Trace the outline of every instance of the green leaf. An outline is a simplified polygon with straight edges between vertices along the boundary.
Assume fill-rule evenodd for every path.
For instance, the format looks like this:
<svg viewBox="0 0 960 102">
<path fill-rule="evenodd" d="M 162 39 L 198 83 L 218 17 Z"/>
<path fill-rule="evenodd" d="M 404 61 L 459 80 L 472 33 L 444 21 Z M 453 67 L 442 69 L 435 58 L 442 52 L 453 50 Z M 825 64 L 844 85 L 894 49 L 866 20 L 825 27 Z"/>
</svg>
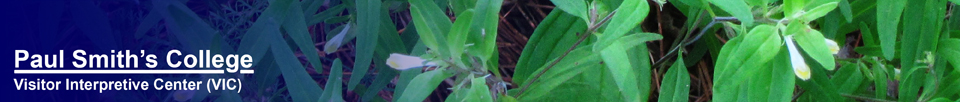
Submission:
<svg viewBox="0 0 960 102">
<path fill-rule="evenodd" d="M 306 24 L 309 25 L 315 25 L 318 23 L 326 21 L 328 19 L 330 19 L 338 16 L 336 15 L 342 13 L 344 9 L 347 9 L 347 5 L 338 5 L 328 8 L 327 10 L 323 10 L 323 11 L 309 18 L 310 22 Z M 307 14 L 309 14 L 308 12 Z"/>
<path fill-rule="evenodd" d="M 394 99 L 392 100 L 396 100 L 403 96 L 404 91 L 406 91 L 405 89 L 417 75 L 421 73 L 422 68 L 412 68 L 410 69 L 401 71 L 396 84 L 396 88 L 394 92 Z"/>
<path fill-rule="evenodd" d="M 860 54 L 867 56 L 883 56 L 883 55 L 880 49 L 881 49 L 879 45 L 869 45 L 867 46 L 863 46 L 855 48 L 854 51 Z"/>
<path fill-rule="evenodd" d="M 825 4 L 832 2 L 839 2 L 842 0 L 809 0 L 804 8 L 805 9 L 809 10 L 810 9 L 815 8 L 817 6 Z"/>
<path fill-rule="evenodd" d="M 790 66 L 790 60 L 789 55 L 785 47 L 781 47 L 779 54 L 772 61 L 768 62 L 770 70 L 771 76 L 769 82 L 769 92 L 767 97 L 769 102 L 782 102 L 791 101 L 793 97 L 793 93 L 795 88 L 795 82 L 796 78 L 792 68 L 784 66 Z M 766 91 L 765 88 L 760 88 L 761 91 Z M 766 86 L 765 84 L 760 86 Z M 755 93 L 754 91 L 750 93 Z M 759 96 L 764 96 L 763 94 Z"/>
<path fill-rule="evenodd" d="M 303 0 L 301 3 L 301 7 L 303 7 L 301 11 L 303 12 L 301 13 L 308 16 L 304 16 L 304 18 L 310 18 L 310 15 L 317 13 L 317 12 L 322 5 L 323 7 L 323 3 L 325 2 L 316 2 L 320 0 Z"/>
<path fill-rule="evenodd" d="M 954 70 L 960 72 L 960 39 L 959 39 L 951 38 L 953 39 L 949 39 L 943 40 L 939 42 L 940 44 L 937 53 L 937 55 L 945 60 L 951 64 L 954 68 Z"/>
<path fill-rule="evenodd" d="M 942 98 L 938 98 L 930 100 L 929 102 L 954 102 L 950 100 L 951 99 L 940 97 Z"/>
<path fill-rule="evenodd" d="M 321 96 L 318 101 L 327 102 L 341 102 L 345 101 L 342 98 L 341 92 L 342 84 L 342 64 L 340 59 L 335 59 L 332 63 L 331 70 L 327 80 L 328 81 L 325 86 L 325 89 L 321 95 Z"/>
<path fill-rule="evenodd" d="M 811 100 L 826 101 L 833 102 L 842 101 L 842 96 L 838 93 L 837 84 L 833 83 L 830 79 L 828 71 L 820 66 L 809 66 L 811 71 L 811 77 L 808 81 L 797 80 L 797 85 L 799 85 L 801 89 L 805 89 L 803 96 L 814 98 Z M 807 64 L 812 64 L 809 62 L 810 58 L 805 58 L 805 60 L 808 60 Z M 800 101 L 812 101 L 810 100 L 797 100 Z"/>
<path fill-rule="evenodd" d="M 422 42 L 430 49 L 446 49 L 447 46 L 445 42 L 445 38 L 444 34 L 449 32 L 450 28 L 452 24 L 442 10 L 434 1 L 430 0 L 409 0 L 410 4 L 411 16 L 416 30 L 420 36 Z M 442 56 L 447 54 L 441 53 Z"/>
<path fill-rule="evenodd" d="M 603 35 L 600 35 L 600 40 L 594 46 L 594 52 L 601 52 L 598 50 L 606 50 L 606 46 L 611 46 L 616 40 L 624 35 L 628 32 L 635 28 L 643 19 L 636 19 L 639 18 L 645 18 L 649 11 L 649 6 L 646 1 L 634 0 L 627 0 L 629 1 L 624 1 L 618 9 L 616 14 L 613 16 L 604 30 Z M 590 31 L 586 33 L 591 33 Z"/>
<path fill-rule="evenodd" d="M 757 62 L 755 63 L 744 63 L 741 68 L 746 67 L 754 67 L 766 65 L 762 63 L 769 61 L 775 57 L 778 53 L 762 53 L 765 52 L 779 52 L 783 46 L 783 41 L 780 35 L 779 30 L 771 26 L 767 25 L 756 26 L 748 35 L 747 34 L 745 39 L 751 39 L 750 41 L 746 41 L 740 48 L 744 48 L 744 51 L 749 51 L 754 50 L 758 53 L 746 58 L 746 62 Z M 746 75 L 750 75 L 749 73 Z"/>
<path fill-rule="evenodd" d="M 548 71 L 544 72 L 540 79 L 534 82 L 530 83 L 523 83 L 526 84 L 530 84 L 528 89 L 521 93 L 517 98 L 522 101 L 532 101 L 537 100 L 546 95 L 548 95 L 551 90 L 553 90 L 562 83 L 579 74 L 588 68 L 596 68 L 601 65 L 594 63 L 600 63 L 600 58 L 599 54 L 591 53 L 590 51 L 590 47 L 582 47 L 572 51 L 562 60 L 556 65 Z M 525 79 L 530 79 L 536 76 L 529 76 Z M 541 68 L 535 71 L 540 72 L 544 70 Z"/>
<path fill-rule="evenodd" d="M 472 78 L 471 82 L 471 86 L 468 90 L 466 94 L 466 97 L 462 100 L 460 101 L 480 102 L 493 102 L 493 97 L 491 96 L 489 88 L 486 85 L 486 78 L 484 77 L 479 77 L 477 78 Z"/>
<path fill-rule="evenodd" d="M 703 7 L 701 6 L 703 2 L 701 1 L 703 0 L 676 0 L 691 7 Z M 673 3 L 671 4 L 675 4 L 677 3 Z"/>
<path fill-rule="evenodd" d="M 846 63 L 848 64 L 843 64 L 841 68 L 840 68 L 835 72 L 831 81 L 839 85 L 838 90 L 839 93 L 850 94 L 854 94 L 854 91 L 856 91 L 865 77 L 863 75 L 860 70 L 859 65 L 855 63 Z"/>
<path fill-rule="evenodd" d="M 770 0 L 748 0 L 745 2 L 751 6 L 759 6 L 761 8 L 765 8 L 768 4 Z"/>
<path fill-rule="evenodd" d="M 517 99 L 509 95 L 499 95 L 498 100 L 498 102 L 518 102 Z"/>
<path fill-rule="evenodd" d="M 638 72 L 636 71 L 635 70 L 640 68 L 639 66 L 635 66 L 636 63 L 631 63 L 631 61 L 627 55 L 627 50 L 637 46 L 633 45 L 627 45 L 629 41 L 625 40 L 617 40 L 617 42 L 604 49 L 600 51 L 601 58 L 603 59 L 604 63 L 608 69 L 612 72 L 613 77 L 623 96 L 625 101 L 633 102 L 642 100 L 646 99 L 648 92 L 640 92 L 637 79 Z M 643 42 L 655 39 L 660 39 L 659 36 L 652 36 L 657 34 L 644 33 L 639 34 L 641 39 L 650 39 L 648 40 L 640 40 Z M 639 72 L 640 73 L 651 73 L 649 72 Z M 630 36 L 636 36 L 635 34 Z M 631 38 L 629 37 L 623 37 L 626 38 Z"/>
<path fill-rule="evenodd" d="M 377 69 L 379 73 L 375 77 L 373 81 L 368 88 L 364 91 L 363 92 L 360 97 L 361 101 L 369 101 L 379 94 L 377 93 L 379 92 L 383 89 L 387 87 L 387 84 L 390 84 L 392 80 L 396 77 L 397 73 L 397 71 L 390 68 L 386 65 L 385 66 L 386 61 L 382 63 L 378 63 L 375 65 L 377 65 L 376 69 Z M 381 59 L 385 59 L 387 58 L 383 58 Z"/>
<path fill-rule="evenodd" d="M 954 71 L 946 72 L 945 76 L 941 78 L 940 88 L 938 88 L 936 97 L 946 97 L 958 95 L 958 92 L 960 92 L 960 80 L 956 80 L 956 79 L 960 79 L 960 72 L 958 68 L 953 68 Z M 956 64 L 953 65 L 956 66 Z"/>
<path fill-rule="evenodd" d="M 808 0 L 783 0 L 783 4 L 784 16 L 786 18 L 794 18 L 800 16 L 799 12 L 804 11 L 804 8 L 807 4 Z"/>
<path fill-rule="evenodd" d="M 443 80 L 452 76 L 453 75 L 443 71 L 445 70 L 441 68 L 434 70 L 425 72 L 421 74 L 416 76 L 411 82 L 417 82 L 415 83 L 411 83 L 404 89 L 403 96 L 401 96 L 397 102 L 420 102 L 427 98 L 437 87 Z"/>
<path fill-rule="evenodd" d="M 634 71 L 635 67 L 630 63 L 630 61 L 626 55 L 626 49 L 631 46 L 625 46 L 619 43 L 614 43 L 608 47 L 600 52 L 602 58 L 605 64 L 612 74 L 615 80 L 617 85 L 621 91 L 621 93 L 625 99 L 623 99 L 630 102 L 634 102 L 642 100 L 646 95 L 641 96 L 641 92 L 639 92 L 637 82 L 637 77 L 632 77 L 637 75 L 636 71 Z M 640 96 L 642 97 L 635 97 Z"/>
<path fill-rule="evenodd" d="M 884 64 L 880 63 L 876 63 L 873 67 L 873 75 L 874 75 L 876 79 L 874 80 L 875 90 L 875 97 L 879 99 L 887 99 L 887 86 L 889 77 L 888 76 L 888 72 L 886 72 L 886 68 Z"/>
<path fill-rule="evenodd" d="M 357 52 L 355 53 L 356 58 L 354 64 L 354 68 L 349 82 L 347 86 L 350 91 L 354 90 L 369 70 L 370 65 L 373 58 L 373 53 L 377 45 L 377 39 L 378 39 L 381 16 L 381 0 L 356 0 L 357 18 L 357 24 L 358 28 L 357 32 L 356 47 Z"/>
<path fill-rule="evenodd" d="M 296 45 L 300 50 L 303 55 L 307 58 L 309 63 L 316 68 L 322 68 L 322 64 L 311 36 L 308 31 L 305 22 L 305 18 L 304 18 L 300 2 L 294 1 L 288 6 L 290 6 L 287 10 L 285 15 L 284 22 L 282 26 L 285 31 L 290 38 L 294 41 Z"/>
<path fill-rule="evenodd" d="M 449 1 L 450 7 L 449 7 L 454 13 L 455 14 L 460 15 L 464 11 L 468 9 L 474 8 L 476 2 L 473 1 L 475 0 L 451 0 Z"/>
<path fill-rule="evenodd" d="M 466 48 L 471 51 L 469 53 L 475 56 L 480 57 L 482 61 L 488 61 L 499 60 L 493 57 L 500 57 L 495 54 L 497 51 L 496 39 L 498 34 L 499 14 L 503 0 L 478 0 L 475 9 L 476 13 L 473 19 L 473 26 L 471 30 L 469 39 L 468 40 L 468 44 L 470 43 L 475 44 Z M 497 67 L 489 66 L 487 68 L 494 69 L 498 69 Z"/>
<path fill-rule="evenodd" d="M 895 52 L 895 46 L 897 35 L 898 27 L 901 15 L 908 0 L 879 0 L 877 3 L 877 27 L 881 49 L 883 53 L 883 58 L 889 61 L 893 60 Z"/>
<path fill-rule="evenodd" d="M 682 54 L 679 54 L 677 59 L 671 67 L 667 72 L 663 79 L 663 83 L 661 83 L 661 87 L 660 91 L 661 93 L 659 97 L 659 102 L 684 102 L 689 101 L 688 99 L 690 88 L 690 77 L 685 66 Z"/>
<path fill-rule="evenodd" d="M 749 6 L 742 0 L 710 0 L 710 3 L 733 15 L 735 17 L 745 25 L 750 25 L 754 22 L 754 18 Z M 801 0 L 797 0 L 795 1 L 799 1 Z"/>
<path fill-rule="evenodd" d="M 254 59 L 256 69 L 253 70 L 258 73 L 253 76 L 263 79 L 257 79 L 257 83 L 260 85 L 259 89 L 266 89 L 267 83 L 273 84 L 279 80 L 269 79 L 279 77 L 281 73 L 277 67 L 276 63 L 272 54 L 266 54 L 272 44 L 270 37 L 266 37 L 269 35 L 280 35 L 280 22 L 276 20 L 278 15 L 282 15 L 283 11 L 288 8 L 282 8 L 279 6 L 269 6 L 265 11 L 260 14 L 264 15 L 259 17 L 244 34 L 237 49 L 237 53 L 243 53 L 251 55 Z M 274 3 L 273 5 L 281 5 L 281 3 Z M 259 68 L 264 67 L 266 68 Z"/>
<path fill-rule="evenodd" d="M 878 45 L 879 45 L 879 40 L 877 34 L 872 31 L 871 27 L 869 27 L 866 23 L 862 22 L 860 22 L 860 31 L 862 35 L 864 44 L 865 46 Z M 882 54 L 881 55 L 882 57 Z"/>
<path fill-rule="evenodd" d="M 738 45 L 739 47 L 744 37 L 741 36 L 733 38 L 723 45 L 716 62 L 714 74 L 715 75 L 714 80 L 713 90 L 714 94 L 713 101 L 734 101 L 738 98 L 736 97 L 737 93 L 736 87 L 729 82 L 717 81 L 726 75 L 723 73 L 731 73 L 728 71 L 733 70 L 733 71 L 738 70 L 729 66 L 733 66 L 730 64 L 735 64 L 739 65 L 742 61 L 743 54 L 735 54 L 739 50 Z"/>
<path fill-rule="evenodd" d="M 385 4 L 382 7 L 380 15 L 381 15 L 380 31 L 378 41 L 377 39 L 378 46 L 375 50 L 374 55 L 374 63 L 378 72 L 378 74 L 368 88 L 368 89 L 363 92 L 360 97 L 361 101 L 369 101 L 375 98 L 382 89 L 387 88 L 387 85 L 393 83 L 392 81 L 398 73 L 398 71 L 388 67 L 386 60 L 392 53 L 407 53 L 408 51 L 405 47 L 405 45 L 400 36 L 396 31 L 395 23 L 392 22 L 388 16 L 390 15 L 387 9 L 389 4 Z"/>
<path fill-rule="evenodd" d="M 553 59 L 559 56 L 561 52 L 559 51 L 567 51 L 574 43 L 570 41 L 575 41 L 579 39 L 576 35 L 582 32 L 587 28 L 586 24 L 575 17 L 566 13 L 564 13 L 558 9 L 554 9 L 538 26 L 527 42 L 516 65 L 513 82 L 521 85 L 525 84 L 527 78 L 535 73 L 540 68 L 545 65 L 548 61 L 543 59 Z M 590 42 L 585 40 L 584 43 L 588 43 Z M 570 42 L 569 44 L 562 42 Z M 560 53 L 552 53 L 556 51 Z"/>
<path fill-rule="evenodd" d="M 747 90 L 752 90 L 743 87 L 748 87 L 748 84 L 744 84 L 741 86 L 742 83 L 748 83 L 751 81 L 757 82 L 756 84 L 763 84 L 769 82 L 759 82 L 759 80 L 770 80 L 768 79 L 758 79 L 752 80 L 755 75 L 759 72 L 760 74 L 769 73 L 768 68 L 762 67 L 768 65 L 766 64 L 780 53 L 768 53 L 771 52 L 781 52 L 783 39 L 782 41 L 776 28 L 770 25 L 760 25 L 750 30 L 748 34 L 735 38 L 727 43 L 721 50 L 716 66 L 718 67 L 715 72 L 716 77 L 714 83 L 714 89 L 715 95 L 714 100 L 721 101 L 733 101 L 738 100 L 738 95 L 748 95 Z M 743 69 L 746 68 L 760 68 L 764 70 L 756 69 Z M 739 97 L 739 99 L 744 100 L 748 98 Z M 750 40 L 742 40 L 744 39 L 752 39 Z M 750 54 L 743 54 L 745 53 L 752 53 Z M 766 86 L 770 85 L 762 85 Z"/>
<path fill-rule="evenodd" d="M 852 13 L 851 6 L 848 0 L 841 0 L 838 5 L 840 9 L 841 14 L 842 14 L 847 22 L 848 23 L 854 22 L 853 21 L 853 19 L 854 17 Z"/>
<path fill-rule="evenodd" d="M 557 7 L 558 8 L 572 15 L 574 15 L 578 17 L 582 20 L 586 22 L 589 22 L 587 3 L 583 0 L 551 0 Z"/>
<path fill-rule="evenodd" d="M 210 46 L 210 42 L 219 42 L 217 41 L 210 41 L 215 31 L 206 23 L 194 12 L 184 4 L 182 2 L 168 1 L 154 1 L 154 10 L 160 13 L 164 20 L 168 33 L 178 40 L 182 45 L 181 50 L 189 50 L 204 49 Z M 87 37 L 97 46 L 115 46 L 117 43 L 111 40 L 92 39 L 95 38 L 114 38 L 107 21 L 104 12 L 100 10 L 91 10 L 91 8 L 96 8 L 93 2 L 77 2 L 73 3 L 70 3 L 72 8 L 69 10 L 78 10 L 71 13 L 84 13 L 82 14 L 74 14 L 74 20 L 79 25 L 92 25 L 90 26 L 77 26 L 85 35 L 97 37 Z M 273 13 L 281 13 L 285 12 L 281 10 Z M 280 7 L 285 10 L 287 6 Z"/>
<path fill-rule="evenodd" d="M 804 22 L 812 21 L 816 19 L 824 16 L 837 7 L 838 3 L 836 2 L 830 2 L 816 7 L 807 11 L 803 14 L 799 20 L 803 21 Z"/>
<path fill-rule="evenodd" d="M 291 49 L 280 35 L 265 35 L 273 40 L 270 49 L 276 59 L 277 64 L 281 70 L 282 74 L 293 100 L 301 102 L 312 102 L 317 101 L 317 97 L 321 96 L 316 92 L 321 92 L 320 88 L 310 76 L 303 70 L 305 70 L 293 53 Z"/>
<path fill-rule="evenodd" d="M 473 21 L 474 11 L 473 9 L 468 9 L 458 14 L 457 18 L 459 18 L 453 25 L 449 33 L 447 40 L 449 52 L 454 61 L 458 61 L 465 50 L 465 44 L 469 36 Z M 441 48 L 437 50 L 442 50 Z"/>
<path fill-rule="evenodd" d="M 543 100 L 543 97 L 550 94 L 552 90 L 559 89 L 558 87 L 572 78 L 591 68 L 602 68 L 600 63 L 601 59 L 599 54 L 592 52 L 592 47 L 579 47 L 572 51 L 552 68 L 541 76 L 538 77 L 542 78 L 532 83 L 523 83 L 526 84 L 531 84 L 527 90 L 517 97 L 522 101 L 528 101 Z M 635 34 L 623 37 L 617 40 L 623 42 L 624 46 L 636 46 L 644 42 L 663 38 L 656 34 L 644 33 L 639 34 Z M 540 72 L 544 70 L 544 68 L 540 68 L 535 72 Z M 525 79 L 530 79 L 536 76 L 529 76 Z M 598 99 L 589 99 L 593 101 Z M 551 61 L 556 59 L 554 57 Z"/>
<path fill-rule="evenodd" d="M 826 45 L 825 39 L 819 31 L 812 29 L 808 26 L 801 23 L 795 21 L 789 24 L 786 32 L 795 37 L 797 43 L 803 50 L 807 54 L 815 60 L 821 65 L 828 70 L 835 70 L 835 60 L 832 53 L 829 50 Z"/>
<path fill-rule="evenodd" d="M 902 29 L 903 28 L 900 52 L 901 56 L 900 61 L 901 70 L 907 71 L 899 82 L 898 100 L 902 102 L 909 101 L 915 101 L 921 99 L 916 95 L 925 82 L 926 78 L 926 74 L 913 74 L 911 70 L 918 69 L 919 66 L 927 66 L 927 64 L 917 61 L 927 57 L 926 53 L 936 51 L 936 49 L 943 25 L 946 9 L 946 1 L 942 0 L 908 0 L 904 9 Z M 927 72 L 925 71 L 917 71 L 920 72 Z"/>
</svg>

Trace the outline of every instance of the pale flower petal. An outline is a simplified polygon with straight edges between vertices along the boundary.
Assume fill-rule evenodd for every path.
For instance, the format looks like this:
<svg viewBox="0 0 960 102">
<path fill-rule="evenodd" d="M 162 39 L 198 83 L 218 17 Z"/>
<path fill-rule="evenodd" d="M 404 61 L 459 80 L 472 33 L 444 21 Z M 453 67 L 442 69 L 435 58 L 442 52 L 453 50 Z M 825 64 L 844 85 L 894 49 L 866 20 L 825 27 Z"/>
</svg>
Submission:
<svg viewBox="0 0 960 102">
<path fill-rule="evenodd" d="M 829 39 L 825 39 L 825 42 L 829 50 L 832 54 L 838 54 L 840 49 L 837 43 L 837 42 L 834 41 Z"/>
<path fill-rule="evenodd" d="M 410 56 L 401 54 L 394 53 L 390 55 L 390 57 L 386 60 L 386 64 L 392 68 L 399 70 L 404 70 L 417 67 L 428 66 L 434 66 L 437 64 L 433 62 L 428 62 L 425 60 L 419 57 L 414 56 Z M 425 65 L 424 62 L 427 62 Z"/>
<path fill-rule="evenodd" d="M 809 79 L 810 79 L 811 72 L 809 67 L 805 62 L 803 58 L 795 46 L 792 36 L 786 36 L 785 38 L 787 47 L 790 55 L 791 64 L 796 76 L 801 79 L 805 81 Z"/>
</svg>

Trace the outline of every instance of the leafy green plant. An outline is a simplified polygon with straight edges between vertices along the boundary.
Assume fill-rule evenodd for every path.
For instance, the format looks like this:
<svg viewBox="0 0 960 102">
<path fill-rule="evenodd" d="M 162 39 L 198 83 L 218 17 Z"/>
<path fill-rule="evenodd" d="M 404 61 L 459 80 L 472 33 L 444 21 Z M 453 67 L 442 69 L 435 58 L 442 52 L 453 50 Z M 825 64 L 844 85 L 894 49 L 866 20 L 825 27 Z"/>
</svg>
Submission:
<svg viewBox="0 0 960 102">
<path fill-rule="evenodd" d="M 522 51 L 509 82 L 501 72 L 497 40 L 503 4 L 514 1 L 486 0 L 281 0 L 250 2 L 243 1 L 227 7 L 238 7 L 210 13 L 211 19 L 202 19 L 181 1 L 155 0 L 134 35 L 140 40 L 159 41 L 170 46 L 182 44 L 186 50 L 213 46 L 231 46 L 215 48 L 218 52 L 248 53 L 257 59 L 255 81 L 258 90 L 277 90 L 255 93 L 276 101 L 352 101 L 346 95 L 356 95 L 356 101 L 423 101 L 431 97 L 443 98 L 447 101 L 630 101 L 691 101 L 692 97 L 700 97 L 722 102 L 731 101 L 947 101 L 960 100 L 960 28 L 959 10 L 953 10 L 958 1 L 934 0 L 655 0 L 656 5 L 640 0 L 549 0 L 557 5 L 536 27 Z M 649 14 L 659 14 L 672 6 L 687 18 L 680 35 L 673 37 L 643 29 Z M 658 42 L 668 51 L 656 51 L 648 48 L 648 43 L 662 39 L 666 36 L 675 42 Z M 171 41 L 149 38 L 160 35 L 151 30 L 165 29 L 174 34 Z M 216 100 L 239 101 L 239 93 L 221 92 Z M 695 64 L 712 70 L 696 72 L 711 74 L 704 78 L 694 78 L 694 70 L 688 70 Z M 694 79 L 710 79 L 706 89 L 693 89 Z M 382 91 L 392 92 L 393 99 L 378 98 Z M 340 52 L 349 52 L 346 58 L 324 56 Z M 693 91 L 707 91 L 710 96 L 692 96 Z M 409 23 L 403 18 L 392 14 L 409 14 Z M 438 96 L 433 94 L 439 91 L 451 93 Z M 327 79 L 321 87 L 316 80 Z M 318 36 L 317 30 L 324 31 L 325 36 Z M 105 40 L 95 44 L 112 44 Z M 92 6 L 78 3 L 73 6 Z M 317 74 L 308 73 L 311 67 Z M 652 53 L 663 55 L 657 59 Z M 157 26 L 161 21 L 168 26 Z M 206 97 L 195 97 L 198 102 Z M 400 25 L 405 31 L 397 32 Z"/>
</svg>

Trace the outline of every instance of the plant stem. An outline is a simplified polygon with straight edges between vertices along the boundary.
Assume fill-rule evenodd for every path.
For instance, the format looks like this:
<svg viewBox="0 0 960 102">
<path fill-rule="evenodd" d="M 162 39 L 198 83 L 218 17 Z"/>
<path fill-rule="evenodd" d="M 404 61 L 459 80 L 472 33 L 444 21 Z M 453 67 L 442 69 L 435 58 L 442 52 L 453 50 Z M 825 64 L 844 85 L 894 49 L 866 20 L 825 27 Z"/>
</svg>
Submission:
<svg viewBox="0 0 960 102">
<path fill-rule="evenodd" d="M 677 45 L 672 49 L 669 52 L 654 63 L 653 66 L 662 66 L 667 58 L 670 58 L 674 57 L 676 52 L 681 48 L 688 45 L 692 44 L 701 38 L 704 33 L 717 23 L 722 22 L 730 21 L 731 22 L 738 21 L 738 19 L 734 17 L 715 17 L 711 22 L 702 29 L 701 30 L 693 39 L 689 39 L 683 38 L 685 39 L 681 41 L 681 43 Z M 661 67 L 660 70 L 662 71 L 664 70 L 663 68 L 665 67 Z"/>
<path fill-rule="evenodd" d="M 594 25 L 589 26 L 587 30 L 581 35 L 580 36 L 579 40 L 576 42 L 567 50 L 560 56 L 556 59 L 554 60 L 547 66 L 543 70 L 539 72 L 531 79 L 524 83 L 523 87 L 521 87 L 520 92 L 519 90 L 517 99 L 518 98 L 523 95 L 522 93 L 527 89 L 528 89 L 530 85 L 542 76 L 543 74 L 554 66 L 561 60 L 566 56 L 580 44 L 584 40 L 591 34 L 603 25 L 612 18 L 612 17 L 616 12 L 617 11 L 612 11 L 614 12 L 609 13 L 605 18 L 598 23 L 594 23 Z"/>
</svg>

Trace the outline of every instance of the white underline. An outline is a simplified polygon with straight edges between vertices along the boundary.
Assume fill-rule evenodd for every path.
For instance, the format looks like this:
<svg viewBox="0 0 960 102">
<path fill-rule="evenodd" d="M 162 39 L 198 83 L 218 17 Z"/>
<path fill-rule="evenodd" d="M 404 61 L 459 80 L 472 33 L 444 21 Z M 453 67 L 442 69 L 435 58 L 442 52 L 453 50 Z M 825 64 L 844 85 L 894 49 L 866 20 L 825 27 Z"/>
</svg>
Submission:
<svg viewBox="0 0 960 102">
<path fill-rule="evenodd" d="M 226 71 L 221 69 L 222 70 L 14 70 L 14 74 L 226 74 Z M 255 70 L 239 70 L 239 73 L 244 74 L 253 74 Z"/>
</svg>

